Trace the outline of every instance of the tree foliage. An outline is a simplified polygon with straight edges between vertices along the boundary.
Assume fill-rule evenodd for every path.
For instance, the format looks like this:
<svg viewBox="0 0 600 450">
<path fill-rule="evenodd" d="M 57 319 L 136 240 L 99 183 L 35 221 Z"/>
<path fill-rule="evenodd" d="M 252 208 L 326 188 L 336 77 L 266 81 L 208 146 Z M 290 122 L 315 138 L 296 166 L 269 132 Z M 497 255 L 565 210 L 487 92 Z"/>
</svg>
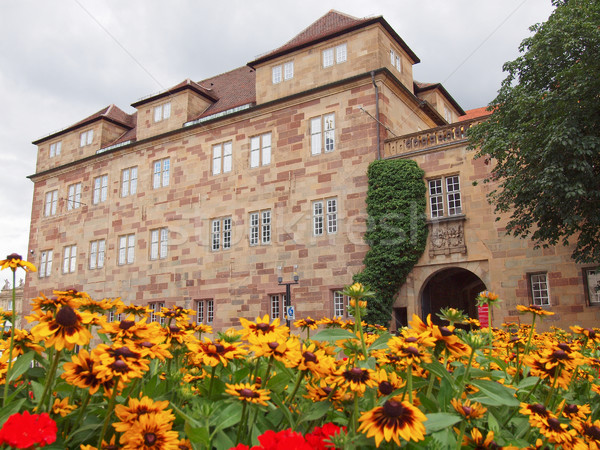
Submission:
<svg viewBox="0 0 600 450">
<path fill-rule="evenodd" d="M 508 74 L 489 109 L 493 111 L 488 121 L 474 127 L 470 133 L 471 147 L 480 147 L 476 156 L 491 159 L 495 165 L 493 173 L 486 181 L 498 181 L 498 187 L 490 193 L 490 199 L 495 205 L 496 213 L 509 213 L 507 230 L 512 235 L 531 238 L 537 245 L 546 246 L 575 244 L 572 256 L 577 262 L 600 262 L 600 3 L 596 0 L 554 0 L 555 10 L 545 23 L 535 25 L 530 28 L 534 34 L 522 42 L 519 49 L 521 54 L 517 59 L 504 65 L 504 69 Z"/>
<path fill-rule="evenodd" d="M 395 296 L 424 250 L 428 233 L 425 214 L 426 200 L 425 196 L 426 188 L 423 179 L 424 173 L 413 160 L 377 160 L 370 164 L 368 171 L 369 183 L 367 197 L 368 228 L 364 238 L 370 247 L 364 259 L 365 270 L 355 275 L 354 280 L 364 284 L 376 293 L 376 297 L 369 299 L 365 320 L 369 323 L 388 324 L 391 316 L 391 309 Z"/>
</svg>

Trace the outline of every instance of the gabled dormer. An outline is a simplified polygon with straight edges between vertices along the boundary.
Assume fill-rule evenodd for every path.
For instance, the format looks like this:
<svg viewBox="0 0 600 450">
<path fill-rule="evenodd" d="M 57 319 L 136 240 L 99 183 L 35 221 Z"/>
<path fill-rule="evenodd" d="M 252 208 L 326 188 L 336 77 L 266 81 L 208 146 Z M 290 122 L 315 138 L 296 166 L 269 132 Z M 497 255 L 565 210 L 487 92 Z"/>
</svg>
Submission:
<svg viewBox="0 0 600 450">
<path fill-rule="evenodd" d="M 33 142 L 33 144 L 38 146 L 37 172 L 39 172 L 93 155 L 102 149 L 110 145 L 133 128 L 135 124 L 132 116 L 124 112 L 115 105 L 111 105 L 70 126 Z"/>
<path fill-rule="evenodd" d="M 447 123 L 451 123 L 459 121 L 459 117 L 465 114 L 465 112 L 461 107 L 447 91 L 441 83 L 424 83 L 414 82 L 414 94 L 420 99 L 428 103 Z"/>
<path fill-rule="evenodd" d="M 420 60 L 381 16 L 361 19 L 331 10 L 283 46 L 260 57 L 247 64 L 256 70 L 256 102 L 259 104 L 274 100 L 385 67 L 389 69 L 412 93 L 413 86 L 412 66 Z"/>
<path fill-rule="evenodd" d="M 136 136 L 138 141 L 147 138 L 180 128 L 187 122 L 195 118 L 219 99 L 210 90 L 188 79 L 169 89 L 142 99 L 132 104 L 137 110 L 137 129 Z"/>
</svg>

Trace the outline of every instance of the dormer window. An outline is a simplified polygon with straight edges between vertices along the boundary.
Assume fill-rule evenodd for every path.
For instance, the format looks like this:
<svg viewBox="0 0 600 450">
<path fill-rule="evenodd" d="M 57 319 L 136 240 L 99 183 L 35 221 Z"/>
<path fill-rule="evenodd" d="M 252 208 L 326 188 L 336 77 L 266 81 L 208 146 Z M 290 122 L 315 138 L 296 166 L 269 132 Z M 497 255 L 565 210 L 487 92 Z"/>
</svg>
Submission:
<svg viewBox="0 0 600 450">
<path fill-rule="evenodd" d="M 399 72 L 402 72 L 402 61 L 400 55 L 396 53 L 392 48 L 390 51 L 390 62 L 392 66 L 396 68 Z"/>
<path fill-rule="evenodd" d="M 161 121 L 169 118 L 171 113 L 171 104 L 170 102 L 162 105 L 156 106 L 154 109 L 154 122 L 159 122 Z"/>
<path fill-rule="evenodd" d="M 282 80 L 286 81 L 293 78 L 294 74 L 294 64 L 293 60 L 283 64 L 283 65 L 274 66 L 272 69 L 272 84 L 279 84 Z"/>
<path fill-rule="evenodd" d="M 273 84 L 277 84 L 281 82 L 282 80 L 282 68 L 280 65 L 272 68 L 272 80 Z"/>
<path fill-rule="evenodd" d="M 334 65 L 334 63 L 339 64 L 345 62 L 347 59 L 347 44 L 345 43 L 334 47 L 323 50 L 322 54 L 323 58 L 323 69 Z"/>
<path fill-rule="evenodd" d="M 50 147 L 50 156 L 51 158 L 60 155 L 61 151 L 62 142 L 60 141 L 49 145 L 51 146 Z"/>
<path fill-rule="evenodd" d="M 92 144 L 93 138 L 93 129 L 90 129 L 80 134 L 80 147 L 84 147 L 84 146 Z"/>
</svg>

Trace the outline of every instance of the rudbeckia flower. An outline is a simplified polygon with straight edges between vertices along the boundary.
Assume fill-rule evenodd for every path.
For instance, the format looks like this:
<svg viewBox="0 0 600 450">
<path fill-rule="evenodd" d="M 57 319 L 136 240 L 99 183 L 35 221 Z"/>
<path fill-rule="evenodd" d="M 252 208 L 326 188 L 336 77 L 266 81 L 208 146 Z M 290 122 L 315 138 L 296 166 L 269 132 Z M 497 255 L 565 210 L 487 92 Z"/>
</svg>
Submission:
<svg viewBox="0 0 600 450">
<path fill-rule="evenodd" d="M 10 268 L 14 272 L 17 268 L 21 267 L 26 271 L 36 272 L 37 270 L 34 264 L 31 263 L 22 259 L 21 255 L 14 253 L 7 256 L 5 260 L 0 260 L 0 270 L 5 270 L 3 269 Z"/>
<path fill-rule="evenodd" d="M 112 389 L 114 383 L 112 379 L 106 380 L 99 375 L 99 361 L 91 355 L 86 349 L 81 349 L 77 355 L 71 356 L 72 362 L 68 362 L 63 365 L 64 372 L 61 376 L 68 383 L 74 386 L 85 389 L 89 389 L 89 393 L 92 395 L 97 392 L 101 385 L 108 390 Z"/>
<path fill-rule="evenodd" d="M 225 392 L 237 398 L 243 402 L 260 404 L 264 406 L 268 406 L 267 402 L 270 398 L 267 390 L 258 388 L 255 384 L 246 383 L 236 384 L 225 383 L 226 388 Z"/>
<path fill-rule="evenodd" d="M 172 430 L 172 422 L 166 420 L 162 414 L 152 412 L 150 413 L 141 415 L 138 420 L 133 422 L 120 438 L 121 448 L 125 450 L 145 450 L 168 449 L 177 449 L 179 441 L 179 436 L 178 432 Z"/>
<path fill-rule="evenodd" d="M 265 314 L 262 318 L 257 317 L 255 322 L 252 322 L 244 318 L 239 319 L 243 328 L 240 332 L 242 339 L 248 340 L 252 337 L 256 337 L 263 338 L 275 341 L 286 338 L 289 334 L 289 329 L 284 326 L 280 326 L 280 318 L 275 318 L 271 323 L 268 315 Z"/>
<path fill-rule="evenodd" d="M 516 308 L 518 311 L 524 313 L 529 312 L 535 315 L 541 316 L 548 315 L 554 315 L 554 312 L 548 311 L 537 305 L 531 305 L 527 306 L 523 305 L 517 305 Z"/>
<path fill-rule="evenodd" d="M 370 369 L 366 369 L 358 367 L 348 367 L 344 367 L 332 378 L 335 383 L 348 388 L 353 392 L 360 396 L 364 395 L 367 386 L 370 387 L 374 387 L 378 384 L 374 376 L 374 371 Z"/>
<path fill-rule="evenodd" d="M 39 323 L 32 328 L 31 333 L 37 340 L 44 340 L 47 347 L 53 346 L 59 351 L 65 348 L 72 350 L 77 345 L 83 346 L 89 343 L 92 337 L 90 332 L 85 325 L 91 321 L 93 316 L 85 312 L 80 313 L 68 305 L 64 305 L 55 315 L 49 312 L 42 317 Z"/>
</svg>

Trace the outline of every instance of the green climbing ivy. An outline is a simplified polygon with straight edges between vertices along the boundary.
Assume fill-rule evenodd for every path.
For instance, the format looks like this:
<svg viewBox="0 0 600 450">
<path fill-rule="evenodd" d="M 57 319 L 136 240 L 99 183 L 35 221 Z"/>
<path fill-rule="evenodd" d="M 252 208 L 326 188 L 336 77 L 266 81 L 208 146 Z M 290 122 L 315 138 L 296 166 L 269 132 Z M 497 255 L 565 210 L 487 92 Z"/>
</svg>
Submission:
<svg viewBox="0 0 600 450">
<path fill-rule="evenodd" d="M 370 247 L 364 259 L 364 270 L 354 276 L 354 280 L 367 286 L 377 294 L 369 300 L 365 320 L 369 323 L 375 323 L 387 326 L 390 322 L 392 305 L 396 294 L 425 249 L 428 232 L 425 213 L 426 203 L 426 188 L 423 178 L 424 172 L 413 160 L 395 159 L 393 160 L 377 160 L 370 164 L 368 172 L 367 212 L 368 216 L 367 231 L 364 238 Z"/>
</svg>

